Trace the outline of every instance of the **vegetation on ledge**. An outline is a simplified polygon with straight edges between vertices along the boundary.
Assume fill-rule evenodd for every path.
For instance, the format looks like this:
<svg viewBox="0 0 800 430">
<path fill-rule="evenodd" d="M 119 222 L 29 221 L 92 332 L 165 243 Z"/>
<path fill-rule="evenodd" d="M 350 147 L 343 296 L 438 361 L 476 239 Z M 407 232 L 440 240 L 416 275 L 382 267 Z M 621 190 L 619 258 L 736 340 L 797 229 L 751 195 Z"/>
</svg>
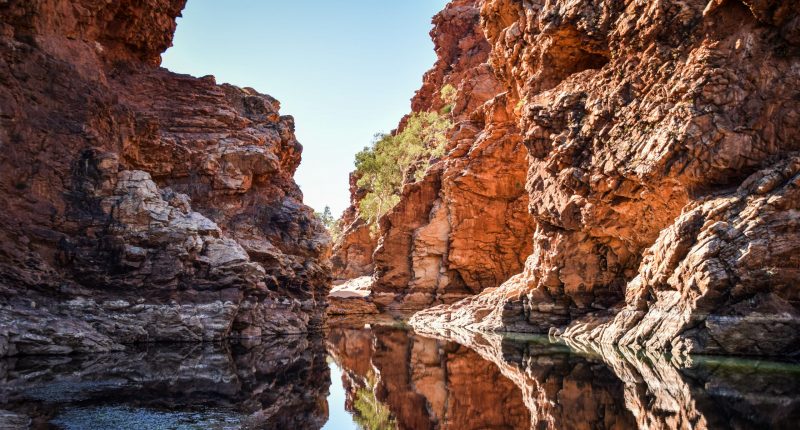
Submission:
<svg viewBox="0 0 800 430">
<path fill-rule="evenodd" d="M 359 177 L 358 186 L 368 191 L 360 203 L 360 216 L 371 225 L 376 225 L 378 220 L 400 201 L 400 193 L 404 184 L 414 182 L 423 178 L 432 159 L 444 156 L 447 139 L 447 133 L 453 125 L 449 115 L 430 112 L 412 113 L 402 131 L 395 134 L 378 134 L 370 146 L 356 154 L 356 172 Z"/>
</svg>

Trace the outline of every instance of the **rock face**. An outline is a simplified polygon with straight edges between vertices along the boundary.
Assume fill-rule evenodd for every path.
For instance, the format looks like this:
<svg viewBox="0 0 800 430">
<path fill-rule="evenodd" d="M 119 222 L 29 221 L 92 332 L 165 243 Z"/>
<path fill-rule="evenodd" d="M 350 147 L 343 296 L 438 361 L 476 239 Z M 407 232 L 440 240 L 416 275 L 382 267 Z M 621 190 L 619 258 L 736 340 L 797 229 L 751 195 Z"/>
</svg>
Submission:
<svg viewBox="0 0 800 430">
<path fill-rule="evenodd" d="M 505 91 L 486 106 L 504 106 L 503 115 L 488 115 L 484 131 L 503 123 L 515 127 L 526 154 L 526 197 L 532 222 L 513 230 L 521 234 L 533 228 L 533 245 L 523 270 L 501 285 L 449 306 L 435 307 L 416 314 L 414 325 L 548 333 L 552 329 L 569 337 L 681 352 L 749 354 L 800 354 L 800 301 L 795 286 L 800 280 L 800 181 L 798 165 L 800 102 L 800 11 L 796 2 L 738 0 L 638 2 L 591 1 L 485 0 L 481 2 L 481 26 L 492 48 L 488 61 Z M 447 225 L 461 225 L 470 218 L 451 210 Z M 418 193 L 436 194 L 433 181 Z M 393 228 L 400 219 L 393 213 L 385 223 Z M 416 201 L 404 194 L 401 210 Z M 402 257 L 415 261 L 415 248 Z M 424 223 L 404 222 L 410 230 Z"/>
<path fill-rule="evenodd" d="M 357 186 L 358 176 L 353 172 L 349 177 L 350 186 L 351 202 L 339 221 L 343 231 L 340 239 L 334 245 L 331 260 L 333 278 L 335 283 L 341 283 L 351 279 L 367 276 L 371 276 L 374 270 L 373 253 L 377 245 L 377 237 L 371 230 L 369 225 L 359 216 L 359 205 L 367 191 Z"/>
<path fill-rule="evenodd" d="M 367 276 L 361 276 L 337 285 L 332 288 L 328 296 L 328 302 L 327 315 L 338 315 L 342 316 L 351 315 L 376 314 L 380 312 L 371 300 L 371 296 L 372 279 Z"/>
<path fill-rule="evenodd" d="M 118 349 L 125 343 L 161 340 L 203 340 L 305 331 L 321 325 L 329 278 L 325 260 L 329 239 L 292 179 L 302 148 L 293 135 L 293 118 L 279 115 L 279 102 L 251 89 L 215 84 L 213 77 L 193 78 L 158 68 L 161 53 L 169 46 L 184 0 L 161 1 L 141 0 L 124 2 L 55 0 L 44 2 L 11 1 L 0 4 L 0 80 L 0 193 L 6 206 L 0 215 L 0 356 L 22 353 L 57 353 Z"/>
<path fill-rule="evenodd" d="M 360 250 L 374 250 L 374 282 L 372 298 L 381 308 L 418 309 L 441 303 L 449 303 L 479 292 L 486 287 L 496 287 L 522 269 L 525 257 L 530 253 L 533 225 L 527 211 L 527 196 L 524 189 L 527 161 L 522 139 L 510 110 L 508 97 L 501 94 L 503 88 L 487 64 L 490 46 L 480 27 L 479 0 L 458 0 L 452 2 L 434 18 L 434 29 L 431 33 L 439 60 L 425 76 L 423 85 L 412 101 L 413 112 L 441 111 L 446 105 L 439 92 L 449 84 L 458 90 L 451 111 L 454 126 L 449 138 L 448 154 L 433 164 L 421 181 L 404 185 L 400 203 L 380 221 L 378 244 L 376 250 L 366 239 L 365 230 L 354 229 L 348 230 L 334 252 L 334 267 L 339 262 L 365 260 L 352 257 L 353 242 L 360 243 Z M 351 188 L 355 203 L 358 191 Z"/>
</svg>

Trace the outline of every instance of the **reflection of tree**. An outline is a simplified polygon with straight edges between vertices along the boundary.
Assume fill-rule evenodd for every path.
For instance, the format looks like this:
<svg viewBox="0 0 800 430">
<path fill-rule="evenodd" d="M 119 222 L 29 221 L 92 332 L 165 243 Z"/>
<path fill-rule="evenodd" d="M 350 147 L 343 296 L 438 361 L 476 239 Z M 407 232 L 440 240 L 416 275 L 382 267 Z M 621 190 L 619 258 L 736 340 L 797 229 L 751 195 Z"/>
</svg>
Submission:
<svg viewBox="0 0 800 430">
<path fill-rule="evenodd" d="M 361 418 L 356 420 L 364 428 L 372 429 L 398 428 L 404 430 L 426 430 L 513 429 L 524 428 L 529 421 L 528 410 L 522 402 L 522 396 L 518 388 L 501 374 L 493 363 L 483 360 L 472 350 L 451 342 L 444 342 L 417 335 L 403 329 L 373 324 L 371 329 L 332 329 L 327 338 L 328 351 L 344 369 L 343 381 L 348 394 L 348 408 Z"/>
<path fill-rule="evenodd" d="M 355 414 L 354 418 L 357 424 L 362 428 L 366 430 L 393 430 L 397 428 L 396 422 L 388 406 L 378 400 L 375 394 L 375 390 L 376 382 L 374 374 L 370 373 L 367 377 L 367 385 L 356 390 L 355 398 L 353 404 Z"/>
</svg>

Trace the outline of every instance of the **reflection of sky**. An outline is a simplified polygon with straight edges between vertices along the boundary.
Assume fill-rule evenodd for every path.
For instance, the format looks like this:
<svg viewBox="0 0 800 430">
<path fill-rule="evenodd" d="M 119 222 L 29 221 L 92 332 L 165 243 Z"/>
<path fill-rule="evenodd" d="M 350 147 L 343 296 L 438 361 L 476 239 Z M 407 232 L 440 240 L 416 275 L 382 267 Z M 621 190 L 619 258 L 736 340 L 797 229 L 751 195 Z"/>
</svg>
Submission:
<svg viewBox="0 0 800 430">
<path fill-rule="evenodd" d="M 331 378 L 330 393 L 327 399 L 329 410 L 329 421 L 323 426 L 322 430 L 336 430 L 359 429 L 358 425 L 354 423 L 352 416 L 344 409 L 346 396 L 342 381 L 342 370 L 332 359 L 328 359 L 331 372 L 330 371 Z"/>
</svg>

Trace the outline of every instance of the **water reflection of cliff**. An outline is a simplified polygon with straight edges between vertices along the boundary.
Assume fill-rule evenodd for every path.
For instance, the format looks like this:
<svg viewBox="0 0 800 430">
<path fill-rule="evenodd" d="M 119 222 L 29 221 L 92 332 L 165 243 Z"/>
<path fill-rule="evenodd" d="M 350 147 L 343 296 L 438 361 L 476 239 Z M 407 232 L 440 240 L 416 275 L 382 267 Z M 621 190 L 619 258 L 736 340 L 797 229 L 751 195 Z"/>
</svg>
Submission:
<svg viewBox="0 0 800 430">
<path fill-rule="evenodd" d="M 188 425 L 192 428 L 247 428 L 270 429 L 300 428 L 307 429 L 321 428 L 328 416 L 326 398 L 329 387 L 329 373 L 322 338 L 283 337 L 263 340 L 258 344 L 222 346 L 216 345 L 151 346 L 139 351 L 88 356 L 24 357 L 0 361 L 0 428 L 27 428 L 26 421 L 34 428 L 51 428 L 51 421 L 73 428 L 81 428 L 84 421 L 118 423 L 128 419 L 149 427 Z"/>
<path fill-rule="evenodd" d="M 328 354 L 342 367 L 342 382 L 346 395 L 345 407 L 364 430 L 575 429 L 794 429 L 800 420 L 800 372 L 797 365 L 719 358 L 698 358 L 676 363 L 667 358 L 594 345 L 553 343 L 545 338 L 520 339 L 462 331 L 420 334 L 387 325 L 363 329 L 363 322 L 356 328 L 330 328 L 325 343 L 321 338 L 289 337 L 264 340 L 259 345 L 152 345 L 138 351 L 90 356 L 26 357 L 0 360 L 0 429 L 63 427 L 81 429 L 132 428 L 291 429 L 320 429 L 333 409 L 343 404 L 327 404 L 331 373 L 326 362 Z"/>
<path fill-rule="evenodd" d="M 650 355 L 606 346 L 569 343 L 569 347 L 554 344 L 543 338 L 511 339 L 496 335 L 481 334 L 465 331 L 450 331 L 430 336 L 453 340 L 470 346 L 485 359 L 494 362 L 508 378 L 521 387 L 526 403 L 532 412 L 531 428 L 622 429 L 794 429 L 800 420 L 800 373 L 797 365 L 742 360 L 697 357 L 686 362 L 673 362 L 663 355 Z"/>
<path fill-rule="evenodd" d="M 367 419 L 356 405 L 370 391 L 377 402 L 382 403 L 391 413 L 391 423 L 401 429 L 513 429 L 526 427 L 529 420 L 529 412 L 523 403 L 520 389 L 502 375 L 494 364 L 481 358 L 471 349 L 453 342 L 426 338 L 403 330 L 386 327 L 377 327 L 372 329 L 335 328 L 331 330 L 327 338 L 329 353 L 344 369 L 343 383 L 348 390 L 348 406 L 358 419 Z"/>
<path fill-rule="evenodd" d="M 652 356 L 591 345 L 550 343 L 546 338 L 519 339 L 462 331 L 419 334 L 389 327 L 371 329 L 334 329 L 328 336 L 328 351 L 345 370 L 344 383 L 349 393 L 348 408 L 357 415 L 361 412 L 355 403 L 371 392 L 374 402 L 388 411 L 385 427 L 373 426 L 375 430 L 396 426 L 401 429 L 741 429 L 790 429 L 800 422 L 800 376 L 797 365 L 707 358 L 677 364 L 662 356 Z"/>
</svg>

